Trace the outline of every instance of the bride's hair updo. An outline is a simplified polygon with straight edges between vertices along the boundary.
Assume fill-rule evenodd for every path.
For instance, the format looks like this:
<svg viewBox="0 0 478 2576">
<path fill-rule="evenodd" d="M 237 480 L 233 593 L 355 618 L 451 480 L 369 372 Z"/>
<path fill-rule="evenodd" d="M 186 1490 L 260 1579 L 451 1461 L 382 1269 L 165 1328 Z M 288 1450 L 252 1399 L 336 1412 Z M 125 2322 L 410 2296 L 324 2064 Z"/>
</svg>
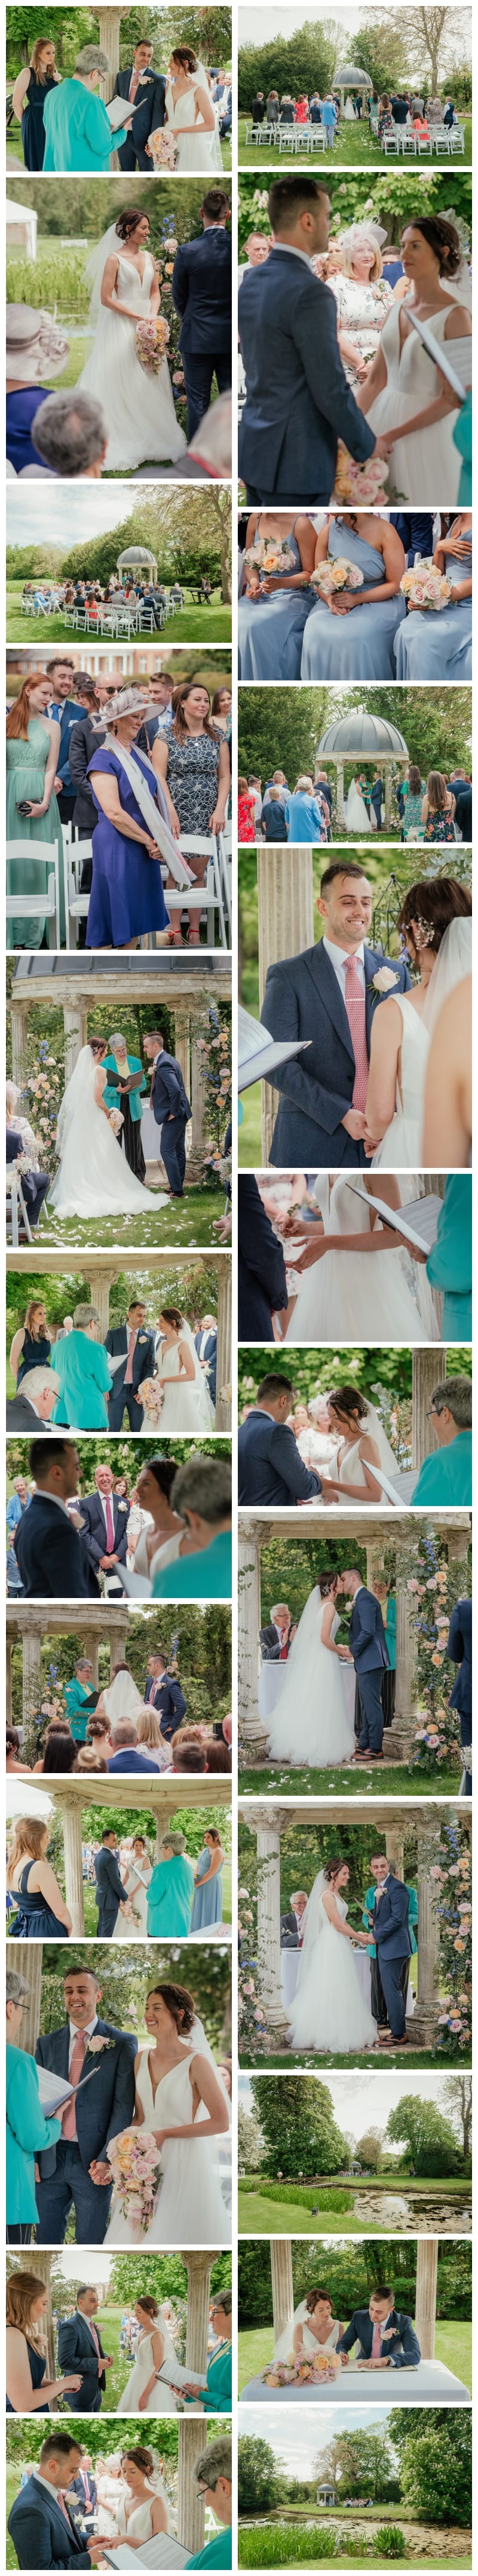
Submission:
<svg viewBox="0 0 478 2576">
<path fill-rule="evenodd" d="M 139 2444 L 121 2452 L 121 2467 L 124 2461 L 133 2463 L 146 2477 L 150 2478 L 154 2471 L 154 2461 L 152 2451 L 145 2446 Z"/>
<path fill-rule="evenodd" d="M 338 1581 L 340 1576 L 340 1569 L 335 1568 L 326 1572 L 321 1572 L 319 1578 L 319 1586 L 322 1598 L 334 1593 Z"/>
<path fill-rule="evenodd" d="M 325 2287 L 310 2288 L 305 2295 L 305 2303 L 308 2313 L 312 2315 L 318 2302 L 321 2301 L 328 2305 L 333 2313 L 333 2304 L 329 2294 Z"/>
<path fill-rule="evenodd" d="M 138 2293 L 137 2303 L 141 2308 L 153 2321 L 158 2316 L 160 2311 L 159 2304 L 151 2295 Z"/>
<path fill-rule="evenodd" d="M 472 910 L 472 900 L 469 888 L 450 877 L 444 876 L 422 882 L 418 881 L 408 889 L 398 916 L 397 926 L 402 932 L 406 940 L 410 937 L 413 945 L 412 921 L 419 922 L 422 935 L 421 945 L 426 945 L 422 932 L 427 932 L 426 944 L 437 953 L 445 933 L 454 917 L 468 917 Z"/>
<path fill-rule="evenodd" d="M 367 1405 L 357 1389 L 349 1383 L 330 1389 L 328 1397 L 329 1408 L 333 1407 L 335 1411 L 351 1423 L 356 1415 L 360 1421 L 365 1420 L 368 1410 Z"/>
<path fill-rule="evenodd" d="M 192 48 L 186 45 L 174 48 L 170 59 L 174 64 L 179 63 L 180 67 L 190 75 L 197 70 L 197 57 Z"/>
<path fill-rule="evenodd" d="M 419 231 L 438 261 L 440 277 L 446 274 L 451 277 L 457 275 L 462 262 L 462 252 L 458 233 L 455 226 L 444 216 L 437 215 L 422 217 L 409 216 L 402 226 L 402 239 L 408 229 Z"/>
<path fill-rule="evenodd" d="M 180 1311 L 174 1308 L 169 1308 L 162 1306 L 160 1311 L 166 1323 L 171 1324 L 179 1332 L 183 1324 L 184 1319 Z"/>
<path fill-rule="evenodd" d="M 324 1877 L 328 1884 L 331 1884 L 338 1876 L 344 1865 L 343 1855 L 342 1857 L 330 1859 L 324 1866 Z"/>
<path fill-rule="evenodd" d="M 177 1984 L 164 1982 L 149 1990 L 146 1999 L 148 2003 L 155 1995 L 160 1996 L 175 2023 L 177 2031 L 186 2036 L 192 2028 L 195 2016 L 195 2002 L 189 1991 Z"/>
<path fill-rule="evenodd" d="M 116 220 L 115 230 L 121 242 L 126 242 L 136 230 L 138 225 L 144 220 L 145 210 L 136 207 L 124 211 Z"/>
</svg>

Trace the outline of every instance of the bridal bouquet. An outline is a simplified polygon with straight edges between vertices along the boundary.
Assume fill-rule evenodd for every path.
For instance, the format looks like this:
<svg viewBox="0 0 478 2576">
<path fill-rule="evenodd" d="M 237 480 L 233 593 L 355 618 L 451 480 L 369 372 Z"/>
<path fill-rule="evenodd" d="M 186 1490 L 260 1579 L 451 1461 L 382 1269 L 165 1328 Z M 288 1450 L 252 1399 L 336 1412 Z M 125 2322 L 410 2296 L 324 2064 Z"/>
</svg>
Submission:
<svg viewBox="0 0 478 2576">
<path fill-rule="evenodd" d="M 376 502 L 383 498 L 388 477 L 388 468 L 385 460 L 374 455 L 368 458 L 363 466 L 352 459 L 343 443 L 339 438 L 335 482 L 332 498 L 342 506 L 348 503 L 360 506 L 367 502 Z"/>
<path fill-rule="evenodd" d="M 144 371 L 156 376 L 161 371 L 169 340 L 169 325 L 163 317 L 157 315 L 154 319 L 140 321 L 137 325 L 135 335 L 136 354 Z"/>
<path fill-rule="evenodd" d="M 155 1377 L 142 1381 L 138 1389 L 138 1396 L 144 1408 L 157 1427 L 163 1406 L 165 1389 L 161 1382 Z"/>
<path fill-rule="evenodd" d="M 262 572 L 266 575 L 278 575 L 282 572 L 293 573 L 297 568 L 295 555 L 285 539 L 281 540 L 280 539 L 257 539 L 245 552 L 245 563 L 252 572 L 258 575 Z"/>
<path fill-rule="evenodd" d="M 162 2170 L 161 2155 L 153 2135 L 145 2129 L 128 2127 L 111 2140 L 106 2150 L 107 2159 L 110 2164 L 118 2205 L 123 2216 L 142 2233 L 147 2232 L 153 2213 L 155 2197 Z"/>
<path fill-rule="evenodd" d="M 426 610 L 443 611 L 451 596 L 452 584 L 447 577 L 441 574 L 430 558 L 417 559 L 411 570 L 406 571 L 400 582 L 400 590 L 407 602 L 407 610 L 415 608 Z"/>
<path fill-rule="evenodd" d="M 355 564 L 344 558 L 328 559 L 317 566 L 310 576 L 312 586 L 317 589 L 322 597 L 327 598 L 343 590 L 357 590 L 363 586 L 364 578 L 362 570 Z"/>
<path fill-rule="evenodd" d="M 263 2373 L 264 2384 L 268 2387 L 292 2387 L 304 2384 L 323 2384 L 333 2381 L 341 2372 L 342 2367 L 340 2357 L 332 2349 L 312 2355 L 300 2357 L 292 2354 L 285 2360 L 278 2360 L 270 2370 Z"/>
<path fill-rule="evenodd" d="M 152 160 L 154 168 L 165 171 L 174 172 L 177 158 L 177 142 L 173 133 L 165 128 L 158 128 L 150 134 L 146 148 L 148 155 Z"/>
</svg>

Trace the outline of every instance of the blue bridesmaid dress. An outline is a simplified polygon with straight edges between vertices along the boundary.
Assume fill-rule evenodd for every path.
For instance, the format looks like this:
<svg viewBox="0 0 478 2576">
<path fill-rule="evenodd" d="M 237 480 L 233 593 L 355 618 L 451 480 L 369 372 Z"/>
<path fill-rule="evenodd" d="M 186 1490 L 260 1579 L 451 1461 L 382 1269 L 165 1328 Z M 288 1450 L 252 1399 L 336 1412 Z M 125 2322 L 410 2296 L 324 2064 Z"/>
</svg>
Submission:
<svg viewBox="0 0 478 2576">
<path fill-rule="evenodd" d="M 68 1938 L 65 1925 L 56 1918 L 45 1898 L 38 1891 L 28 1894 L 28 1883 L 32 1862 L 28 1861 L 22 1872 L 18 1888 L 10 1891 L 18 1908 L 18 1912 L 10 1933 L 9 1938 L 34 1939 L 43 1940 L 54 1937 L 64 1940 Z"/>
<path fill-rule="evenodd" d="M 46 2374 L 46 2359 L 42 2356 L 25 2335 L 32 2391 L 38 2390 L 41 2386 Z M 34 2409 L 35 2415 L 51 2412 L 48 2400 L 44 2405 Z M 16 2413 L 7 2395 L 6 2400 L 6 2412 Z"/>
<path fill-rule="evenodd" d="M 144 843 L 144 820 L 123 766 L 120 750 L 113 752 L 105 746 L 94 752 L 87 771 L 93 797 L 98 809 L 98 820 L 93 833 L 93 862 L 92 885 L 87 924 L 86 947 L 95 949 L 103 947 L 122 948 L 135 937 L 168 927 L 169 919 L 164 898 L 160 864 L 148 856 Z M 122 808 L 138 826 L 138 840 L 123 836 L 120 829 L 111 823 L 99 805 L 95 792 L 95 771 L 104 773 L 116 779 Z M 151 770 L 136 749 L 132 754 L 152 794 Z"/>
<path fill-rule="evenodd" d="M 318 599 L 309 614 L 304 634 L 300 677 L 304 681 L 359 681 L 395 679 L 394 641 L 400 624 L 406 617 L 406 603 L 399 590 L 393 597 L 350 611 L 345 618 L 334 619 L 326 603 Z M 340 520 L 332 520 L 329 531 L 328 552 L 331 558 L 344 557 L 360 567 L 364 577 L 364 587 L 380 586 L 386 577 L 382 553 Z"/>
<path fill-rule="evenodd" d="M 222 1879 L 221 1870 L 216 1871 L 205 1887 L 200 1884 L 210 1865 L 211 1855 L 209 1850 L 203 1850 L 198 1858 L 191 1919 L 191 1932 L 202 1930 L 222 1921 Z"/>
<path fill-rule="evenodd" d="M 431 680 L 437 682 L 472 680 L 472 601 L 471 595 L 465 600 L 451 604 L 441 611 L 411 609 L 395 638 L 396 677 L 398 681 L 411 682 Z M 445 557 L 445 574 L 454 582 L 471 578 L 472 566 L 472 528 L 468 532 L 468 552 L 459 565 L 453 556 Z"/>
<path fill-rule="evenodd" d="M 293 575 L 284 573 L 284 587 L 261 602 L 242 597 L 238 604 L 238 647 L 240 680 L 299 680 L 301 673 L 301 646 L 304 629 L 314 595 L 309 585 L 302 591 L 291 591 L 286 587 Z M 294 554 L 294 573 L 301 571 L 301 560 L 294 527 L 287 534 L 286 542 Z M 260 536 L 261 517 L 258 518 L 256 536 Z"/>
</svg>

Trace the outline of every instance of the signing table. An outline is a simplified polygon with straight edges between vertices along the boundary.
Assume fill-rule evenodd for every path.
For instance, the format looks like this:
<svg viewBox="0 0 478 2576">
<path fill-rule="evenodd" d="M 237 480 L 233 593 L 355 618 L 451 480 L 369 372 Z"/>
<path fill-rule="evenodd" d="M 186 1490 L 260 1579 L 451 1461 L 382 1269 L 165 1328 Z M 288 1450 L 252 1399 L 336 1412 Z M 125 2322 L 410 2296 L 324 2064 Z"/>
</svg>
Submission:
<svg viewBox="0 0 478 2576">
<path fill-rule="evenodd" d="M 383 2372 L 358 2370 L 349 2365 L 335 2378 L 313 2385 L 302 2382 L 299 2387 L 266 2387 L 262 2373 L 250 2381 L 241 2391 L 241 2403 L 296 2404 L 332 2405 L 357 2400 L 370 2405 L 371 2397 L 385 2403 L 400 2403 L 417 2405 L 422 2403 L 470 2405 L 470 2393 L 463 2383 L 441 2362 L 423 2359 L 418 2366 L 395 2369 L 384 2368 Z"/>
</svg>

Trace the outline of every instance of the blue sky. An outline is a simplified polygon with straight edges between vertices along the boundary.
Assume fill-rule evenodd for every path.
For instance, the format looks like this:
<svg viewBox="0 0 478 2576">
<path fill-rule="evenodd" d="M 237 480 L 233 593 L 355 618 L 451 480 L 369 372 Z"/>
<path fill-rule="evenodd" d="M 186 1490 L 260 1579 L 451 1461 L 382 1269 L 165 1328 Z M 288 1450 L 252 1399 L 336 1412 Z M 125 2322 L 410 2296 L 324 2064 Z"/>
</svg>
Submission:
<svg viewBox="0 0 478 2576">
<path fill-rule="evenodd" d="M 22 481 L 21 494 L 18 486 L 7 483 L 7 544 L 25 546 L 38 543 L 47 538 L 55 545 L 62 547 L 96 538 L 121 523 L 134 511 L 140 488 L 130 481 L 123 483 L 116 480 L 110 484 L 105 480 L 72 485 L 52 482 L 47 499 L 44 485 Z"/>
<path fill-rule="evenodd" d="M 437 2103 L 442 2101 L 443 2076 L 422 2070 L 418 2073 L 396 2072 L 387 2067 L 386 2072 L 366 2072 L 362 2069 L 340 2070 L 332 2074 L 326 2069 L 325 2080 L 331 2092 L 335 2115 L 340 2126 L 357 2139 L 371 2124 L 385 2130 L 390 2110 L 403 2096 L 404 2092 L 417 2092 L 421 2097 Z M 255 2110 L 248 2078 L 245 2074 L 239 2078 L 239 2098 L 245 2110 Z"/>
<path fill-rule="evenodd" d="M 357 2420 L 356 2410 L 340 2406 L 314 2408 L 312 2423 L 302 2411 L 299 2422 L 296 2412 L 280 2405 L 271 2405 L 267 2412 L 261 2407 L 260 2428 L 262 2435 L 271 2445 L 288 2474 L 307 2480 L 312 2476 L 319 2455 L 325 2452 L 333 2435 L 349 2430 Z M 360 2406 L 360 2431 L 382 2426 L 391 2409 L 375 2407 Z M 258 2435 L 257 2409 L 240 2405 L 239 2435 Z"/>
</svg>

